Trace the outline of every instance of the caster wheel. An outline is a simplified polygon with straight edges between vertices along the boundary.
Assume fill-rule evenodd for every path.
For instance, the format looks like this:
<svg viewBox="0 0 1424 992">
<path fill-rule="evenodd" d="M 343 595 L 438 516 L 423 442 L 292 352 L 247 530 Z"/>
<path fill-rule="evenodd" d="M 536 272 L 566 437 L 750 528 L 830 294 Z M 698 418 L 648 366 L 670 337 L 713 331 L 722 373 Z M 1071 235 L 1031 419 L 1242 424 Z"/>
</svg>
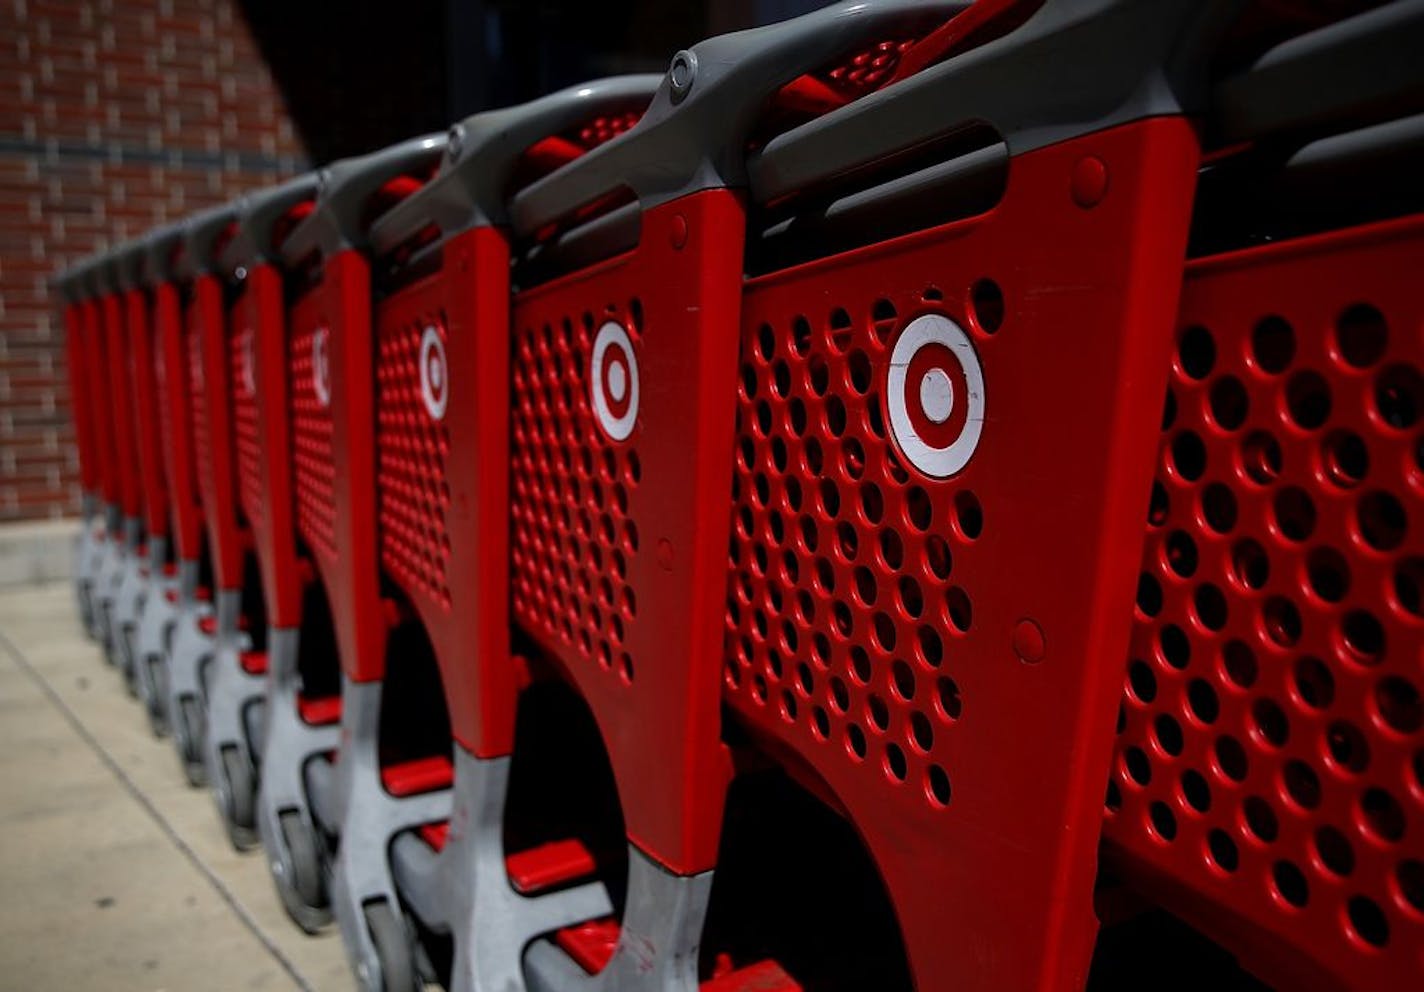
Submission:
<svg viewBox="0 0 1424 992">
<path fill-rule="evenodd" d="M 135 636 L 134 629 L 130 628 L 121 632 L 119 636 L 122 642 L 122 647 L 120 653 L 120 662 L 126 689 L 130 697 L 135 699 L 139 699 L 138 674 L 135 659 L 135 653 L 133 641 Z"/>
<path fill-rule="evenodd" d="M 295 923 L 306 933 L 315 934 L 330 922 L 331 917 L 321 861 L 313 831 L 306 825 L 297 811 L 289 810 L 280 814 L 280 842 L 284 849 L 279 859 L 272 860 L 272 869 L 284 907 Z"/>
<path fill-rule="evenodd" d="M 205 733 L 205 715 L 199 699 L 186 695 L 180 700 L 177 730 L 181 756 L 186 777 L 190 785 L 197 787 L 206 786 L 207 776 L 202 757 L 202 743 Z"/>
<path fill-rule="evenodd" d="M 164 701 L 167 697 L 166 673 L 161 656 L 151 655 L 143 663 L 146 669 L 148 688 L 148 695 L 146 709 L 150 727 L 156 737 L 165 737 L 169 732 L 169 724 Z"/>
<path fill-rule="evenodd" d="M 218 786 L 220 804 L 230 841 L 238 851 L 251 850 L 259 841 L 255 826 L 255 782 L 249 763 L 236 747 L 224 747 L 221 753 L 221 768 L 218 773 L 224 778 Z"/>
<path fill-rule="evenodd" d="M 373 992 L 422 992 L 423 985 L 418 976 L 409 934 L 403 921 L 392 911 L 387 902 L 383 900 L 369 904 L 364 911 L 369 934 L 375 947 L 379 965 L 379 975 L 363 975 L 363 987 Z"/>
</svg>

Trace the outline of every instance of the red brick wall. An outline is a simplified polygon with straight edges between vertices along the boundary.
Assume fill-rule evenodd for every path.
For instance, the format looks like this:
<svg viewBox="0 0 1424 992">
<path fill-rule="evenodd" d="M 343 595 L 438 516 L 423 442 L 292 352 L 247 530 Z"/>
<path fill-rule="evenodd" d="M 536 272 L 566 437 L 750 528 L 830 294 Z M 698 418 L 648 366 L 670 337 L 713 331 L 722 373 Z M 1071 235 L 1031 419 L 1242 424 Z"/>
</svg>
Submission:
<svg viewBox="0 0 1424 992">
<path fill-rule="evenodd" d="M 78 508 L 77 464 L 69 420 L 62 323 L 49 283 L 52 274 L 91 252 L 250 188 L 271 183 L 302 168 L 304 157 L 278 91 L 235 2 L 227 0 L 0 0 L 0 521 L 73 514 Z"/>
</svg>

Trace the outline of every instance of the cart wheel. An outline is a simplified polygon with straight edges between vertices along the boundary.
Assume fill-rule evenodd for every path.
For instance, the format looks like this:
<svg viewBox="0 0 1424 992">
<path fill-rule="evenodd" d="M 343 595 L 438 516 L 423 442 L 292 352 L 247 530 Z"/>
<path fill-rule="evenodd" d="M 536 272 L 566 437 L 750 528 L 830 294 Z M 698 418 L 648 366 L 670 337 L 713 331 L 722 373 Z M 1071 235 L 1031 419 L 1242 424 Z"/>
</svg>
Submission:
<svg viewBox="0 0 1424 992">
<path fill-rule="evenodd" d="M 421 992 L 423 984 L 418 981 L 409 935 L 403 921 L 394 914 L 385 899 L 366 905 L 364 912 L 369 933 L 376 950 L 380 970 L 379 983 L 374 982 L 374 975 L 367 979 L 368 988 L 382 992 Z"/>
<path fill-rule="evenodd" d="M 149 694 L 146 708 L 150 726 L 155 736 L 162 737 L 170 733 L 165 703 L 167 690 L 164 665 L 161 657 L 157 655 L 149 655 L 144 662 L 146 668 Z"/>
<path fill-rule="evenodd" d="M 301 929 L 308 933 L 317 933 L 331 920 L 321 862 L 312 830 L 308 828 L 296 810 L 289 810 L 280 814 L 280 842 L 285 848 L 282 867 L 274 871 L 284 908 Z"/>
<path fill-rule="evenodd" d="M 178 743 L 186 777 L 190 785 L 200 787 L 206 784 L 207 778 L 202 756 L 202 743 L 205 732 L 205 715 L 198 699 L 192 696 L 185 696 L 180 700 L 178 716 Z"/>
<path fill-rule="evenodd" d="M 241 754 L 238 748 L 229 746 L 221 750 L 221 772 L 225 780 L 221 789 L 224 818 L 230 840 L 235 848 L 241 851 L 250 850 L 258 841 L 254 821 L 255 790 L 252 771 L 249 763 Z"/>
</svg>

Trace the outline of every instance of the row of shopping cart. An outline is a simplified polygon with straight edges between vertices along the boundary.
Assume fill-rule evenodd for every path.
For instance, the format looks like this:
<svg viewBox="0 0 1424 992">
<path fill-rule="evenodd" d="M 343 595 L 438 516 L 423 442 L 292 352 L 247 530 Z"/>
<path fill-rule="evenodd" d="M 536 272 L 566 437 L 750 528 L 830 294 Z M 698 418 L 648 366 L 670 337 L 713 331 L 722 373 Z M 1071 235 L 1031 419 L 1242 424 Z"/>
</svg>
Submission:
<svg viewBox="0 0 1424 992">
<path fill-rule="evenodd" d="M 1093 982 L 1164 988 L 1210 964 L 1287 989 L 1400 989 L 1424 986 L 1424 221 L 1424 4 L 1067 0 L 865 0 L 702 43 L 676 55 L 667 74 L 596 81 L 313 173 L 147 234 L 61 276 L 86 514 L 76 568 L 80 610 L 196 783 L 211 786 L 234 845 L 263 848 L 285 907 L 304 930 L 337 922 L 362 988 L 406 991 L 434 979 L 456 989 L 1075 989 Z M 1165 917 L 1190 954 L 1109 960 L 1113 936 Z"/>
</svg>

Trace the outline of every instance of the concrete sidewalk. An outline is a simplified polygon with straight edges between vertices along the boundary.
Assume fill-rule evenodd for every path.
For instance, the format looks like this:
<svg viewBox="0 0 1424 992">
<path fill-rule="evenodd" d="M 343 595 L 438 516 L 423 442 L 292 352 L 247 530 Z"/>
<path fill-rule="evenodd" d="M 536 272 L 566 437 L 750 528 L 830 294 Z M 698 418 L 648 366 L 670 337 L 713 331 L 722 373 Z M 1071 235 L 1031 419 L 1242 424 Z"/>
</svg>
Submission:
<svg viewBox="0 0 1424 992">
<path fill-rule="evenodd" d="M 335 932 L 308 938 L 287 921 L 259 853 L 240 855 L 229 848 L 210 794 L 186 786 L 170 741 L 153 738 L 142 713 L 96 645 L 83 638 L 68 582 L 0 589 L 0 988 L 57 988 L 111 992 L 172 990 L 351 989 L 355 985 Z"/>
</svg>

